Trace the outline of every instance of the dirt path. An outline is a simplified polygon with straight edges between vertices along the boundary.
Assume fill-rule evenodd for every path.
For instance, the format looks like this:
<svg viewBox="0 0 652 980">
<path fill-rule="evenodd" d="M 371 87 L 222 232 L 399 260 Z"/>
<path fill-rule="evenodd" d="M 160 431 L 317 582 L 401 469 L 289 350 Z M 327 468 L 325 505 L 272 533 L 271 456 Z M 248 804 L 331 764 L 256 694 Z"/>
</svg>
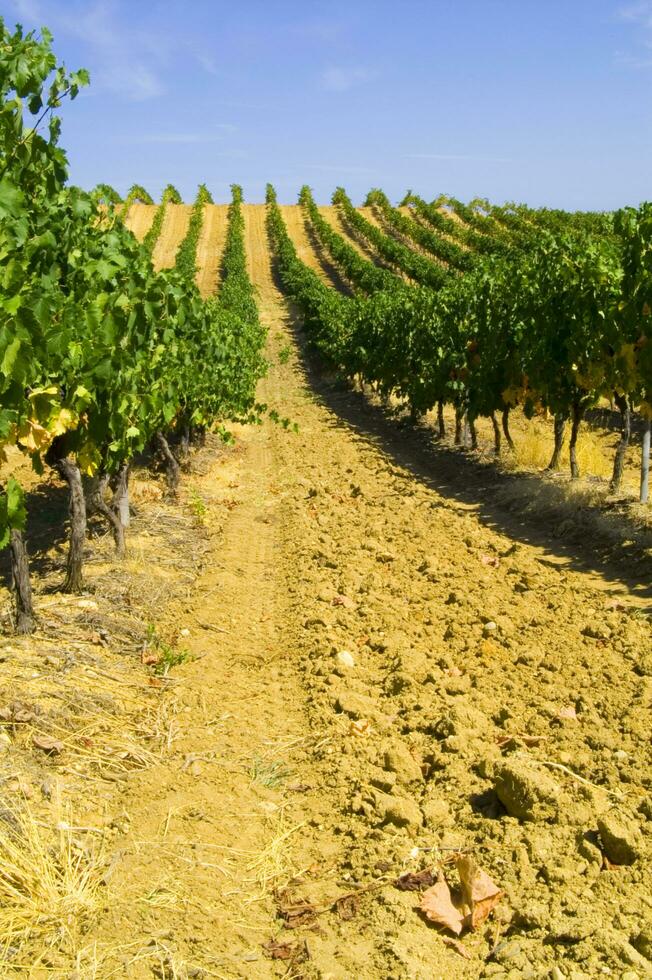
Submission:
<svg viewBox="0 0 652 980">
<path fill-rule="evenodd" d="M 217 292 L 220 276 L 220 266 L 225 244 L 228 225 L 228 205 L 210 205 L 205 205 L 202 228 L 197 246 L 197 284 L 203 297 L 211 295 Z"/>
<path fill-rule="evenodd" d="M 136 202 L 132 204 L 125 219 L 125 224 L 132 232 L 139 241 L 143 240 L 150 228 L 153 222 L 156 210 L 156 205 L 148 205 Z"/>
<path fill-rule="evenodd" d="M 156 270 L 173 267 L 177 250 L 187 231 L 192 209 L 191 205 L 184 205 L 168 204 L 166 208 L 160 235 L 154 249 L 152 257 L 153 264 Z"/>
</svg>

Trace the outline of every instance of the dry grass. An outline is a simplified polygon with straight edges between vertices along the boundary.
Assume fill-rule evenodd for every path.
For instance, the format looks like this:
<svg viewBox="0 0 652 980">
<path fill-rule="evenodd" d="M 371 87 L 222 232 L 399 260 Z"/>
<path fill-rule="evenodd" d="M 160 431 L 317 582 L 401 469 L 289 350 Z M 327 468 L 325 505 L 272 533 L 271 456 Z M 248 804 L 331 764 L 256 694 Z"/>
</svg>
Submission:
<svg viewBox="0 0 652 980">
<path fill-rule="evenodd" d="M 0 813 L 0 952 L 2 977 L 20 971 L 27 963 L 31 969 L 40 962 L 52 962 L 53 954 L 75 956 L 85 928 L 103 906 L 103 879 L 106 863 L 103 834 L 97 834 L 86 841 L 75 827 L 70 810 L 52 827 L 40 822 L 28 804 L 24 803 L 20 810 Z"/>
</svg>

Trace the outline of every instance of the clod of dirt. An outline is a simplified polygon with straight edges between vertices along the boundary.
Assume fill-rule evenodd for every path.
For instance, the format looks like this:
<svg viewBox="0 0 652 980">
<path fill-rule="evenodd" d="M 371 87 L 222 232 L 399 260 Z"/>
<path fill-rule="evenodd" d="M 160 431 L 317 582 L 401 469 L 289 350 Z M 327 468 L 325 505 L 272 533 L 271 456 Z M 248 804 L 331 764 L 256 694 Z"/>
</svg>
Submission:
<svg viewBox="0 0 652 980">
<path fill-rule="evenodd" d="M 432 799 L 423 804 L 423 813 L 425 826 L 430 830 L 435 830 L 447 827 L 451 825 L 453 820 L 448 803 L 443 799 Z"/>
<path fill-rule="evenodd" d="M 559 811 L 561 792 L 557 782 L 541 770 L 535 770 L 523 763 L 516 760 L 497 766 L 494 776 L 494 787 L 496 794 L 510 816 L 527 821 L 555 819 Z"/>
<path fill-rule="evenodd" d="M 491 722 L 485 714 L 472 706 L 459 704 L 453 707 L 436 723 L 435 730 L 436 735 L 441 738 L 449 738 L 453 736 L 466 736 L 481 737 L 485 735 L 491 727 Z"/>
<path fill-rule="evenodd" d="M 631 865 L 642 856 L 644 842 L 640 829 L 635 821 L 615 811 L 611 811 L 598 818 L 598 830 L 605 855 L 611 863 L 619 865 Z"/>
<path fill-rule="evenodd" d="M 423 777 L 421 767 L 413 757 L 405 745 L 397 741 L 384 751 L 384 768 L 389 771 L 395 773 L 398 781 L 409 784 L 413 782 L 422 781 Z"/>
<path fill-rule="evenodd" d="M 412 799 L 392 796 L 378 792 L 375 792 L 375 808 L 383 824 L 391 824 L 398 827 L 415 828 L 421 827 L 423 820 L 420 808 Z"/>
</svg>

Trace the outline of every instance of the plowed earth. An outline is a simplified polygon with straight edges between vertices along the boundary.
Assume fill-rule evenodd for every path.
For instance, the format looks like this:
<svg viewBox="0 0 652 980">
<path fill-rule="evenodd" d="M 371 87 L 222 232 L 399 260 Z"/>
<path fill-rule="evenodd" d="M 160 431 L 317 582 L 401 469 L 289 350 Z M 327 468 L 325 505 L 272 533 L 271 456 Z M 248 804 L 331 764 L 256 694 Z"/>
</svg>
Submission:
<svg viewBox="0 0 652 980">
<path fill-rule="evenodd" d="M 101 783 L 95 814 L 92 789 L 75 784 L 87 825 L 111 828 L 101 910 L 88 925 L 83 948 L 96 950 L 96 973 L 87 965 L 76 976 L 273 978 L 368 980 L 497 977 L 641 978 L 652 973 L 651 770 L 652 643 L 643 601 L 623 568 L 602 565 L 587 547 L 562 547 L 555 536 L 492 506 L 490 485 L 470 500 L 465 472 L 424 457 L 423 447 L 362 398 L 317 371 L 304 357 L 300 319 L 275 286 L 262 206 L 247 206 L 245 213 L 249 265 L 269 337 L 271 367 L 260 396 L 299 426 L 294 433 L 271 424 L 237 431 L 236 449 L 197 457 L 183 513 L 192 514 L 200 497 L 205 511 L 200 529 L 177 527 L 177 546 L 192 566 L 162 594 L 155 613 L 157 630 L 191 655 L 151 697 L 160 698 L 164 747 L 114 783 Z M 420 913 L 420 891 L 396 888 L 397 877 L 429 869 L 457 885 L 454 857 L 464 851 L 505 893 L 485 923 L 456 938 Z M 150 541 L 147 559 L 157 575 L 173 542 L 159 535 L 171 512 L 142 493 L 131 541 Z M 185 215 L 173 211 L 157 256 L 171 255 Z M 305 260 L 320 266 L 297 224 L 290 227 Z M 54 960 L 32 976 L 72 976 Z M 137 742 L 137 723 L 125 704 L 120 717 Z"/>
</svg>

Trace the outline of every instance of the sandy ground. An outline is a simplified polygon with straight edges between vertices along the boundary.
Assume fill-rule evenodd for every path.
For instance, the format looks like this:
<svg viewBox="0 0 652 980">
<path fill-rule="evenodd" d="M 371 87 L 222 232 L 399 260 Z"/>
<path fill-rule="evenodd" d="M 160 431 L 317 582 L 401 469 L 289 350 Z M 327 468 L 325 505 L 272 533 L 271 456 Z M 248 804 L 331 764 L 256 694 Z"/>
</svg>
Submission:
<svg viewBox="0 0 652 980">
<path fill-rule="evenodd" d="M 220 265 L 224 249 L 228 224 L 228 205 L 209 205 L 205 206 L 203 223 L 197 247 L 197 284 L 203 297 L 217 293 L 220 279 Z"/>
<path fill-rule="evenodd" d="M 192 209 L 190 205 L 167 204 L 159 238 L 155 245 L 152 257 L 154 266 L 157 270 L 171 267 L 175 264 L 177 250 L 187 232 Z"/>
<path fill-rule="evenodd" d="M 125 218 L 125 224 L 140 241 L 145 237 L 153 222 L 157 206 L 147 205 L 137 202 L 132 204 Z"/>
<path fill-rule="evenodd" d="M 449 452 L 427 453 L 420 433 L 398 428 L 374 403 L 323 375 L 304 356 L 300 322 L 275 285 L 261 206 L 245 207 L 248 259 L 269 337 L 270 370 L 260 396 L 299 427 L 295 433 L 270 422 L 238 431 L 235 449 L 210 445 L 185 478 L 182 507 L 162 502 L 158 482 L 141 478 L 124 589 L 104 544 L 91 542 L 94 590 L 92 607 L 75 605 L 74 625 L 87 624 L 83 643 L 70 661 L 73 639 L 41 632 L 27 642 L 3 637 L 0 666 L 14 699 L 38 704 L 42 686 L 61 682 L 73 707 L 90 672 L 112 675 L 103 710 L 116 720 L 103 736 L 71 711 L 60 751 L 39 751 L 29 740 L 37 722 L 3 724 L 11 745 L 0 757 L 5 789 L 18 779 L 43 828 L 56 826 L 87 863 L 91 853 L 101 870 L 97 901 L 69 943 L 53 925 L 45 940 L 11 944 L 3 966 L 7 977 L 177 977 L 423 980 L 486 977 L 644 978 L 652 969 L 650 722 L 652 662 L 649 574 L 631 563 L 608 563 L 590 542 L 576 543 L 500 505 L 490 471 L 482 476 Z M 399 875 L 429 871 L 456 887 L 455 855 L 464 852 L 504 893 L 486 921 L 459 938 L 427 921 L 419 910 L 424 879 L 407 879 L 415 890 L 397 888 Z M 189 655 L 162 680 L 132 654 L 119 626 L 130 616 L 137 645 L 149 622 L 172 649 Z M 99 767 L 83 761 L 103 739 L 121 747 L 120 765 Z M 46 730 L 58 716 L 48 700 L 37 724 Z M 68 801 L 77 810 L 61 830 L 61 806 Z M 58 802 L 38 787 L 57 780 Z M 62 562 L 58 545 L 48 561 Z"/>
</svg>

